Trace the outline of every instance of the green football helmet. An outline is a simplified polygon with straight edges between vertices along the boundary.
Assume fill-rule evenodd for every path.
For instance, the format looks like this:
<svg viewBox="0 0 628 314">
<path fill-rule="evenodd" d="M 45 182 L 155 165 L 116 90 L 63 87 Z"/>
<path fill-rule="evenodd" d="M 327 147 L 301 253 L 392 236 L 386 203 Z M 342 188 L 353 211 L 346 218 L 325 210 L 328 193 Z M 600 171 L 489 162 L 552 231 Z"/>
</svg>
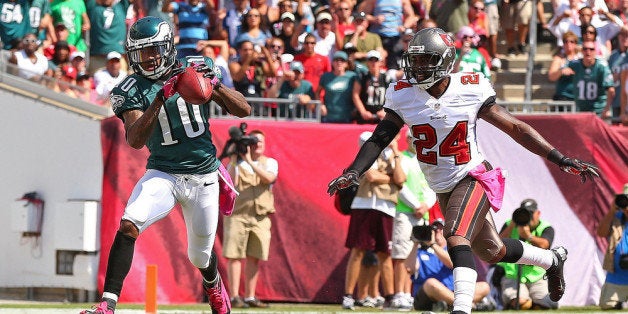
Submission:
<svg viewBox="0 0 628 314">
<path fill-rule="evenodd" d="M 174 34 L 172 28 L 168 22 L 160 18 L 152 16 L 148 16 L 138 20 L 130 27 L 127 38 L 126 46 L 130 67 L 137 73 L 150 79 L 158 79 L 165 75 L 176 62 L 177 51 L 174 45 Z"/>
</svg>

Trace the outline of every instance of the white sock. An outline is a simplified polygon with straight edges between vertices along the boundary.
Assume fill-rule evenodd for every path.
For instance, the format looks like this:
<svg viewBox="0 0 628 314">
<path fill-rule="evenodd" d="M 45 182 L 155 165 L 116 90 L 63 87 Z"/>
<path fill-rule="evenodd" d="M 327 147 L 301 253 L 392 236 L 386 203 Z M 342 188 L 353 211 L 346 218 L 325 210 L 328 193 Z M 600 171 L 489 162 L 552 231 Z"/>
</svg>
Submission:
<svg viewBox="0 0 628 314">
<path fill-rule="evenodd" d="M 102 298 L 105 298 L 113 300 L 117 302 L 118 300 L 118 295 L 117 295 L 113 293 L 108 292 L 104 292 L 102 296 Z"/>
<path fill-rule="evenodd" d="M 549 268 L 554 264 L 555 260 L 555 254 L 550 250 L 540 248 L 532 245 L 526 242 L 521 241 L 523 245 L 523 252 L 522 257 L 515 264 L 523 264 L 530 265 L 539 266 L 547 270 Z"/>
<path fill-rule="evenodd" d="M 453 269 L 454 285 L 454 292 L 453 311 L 462 311 L 465 313 L 471 313 L 472 306 L 477 277 L 477 273 L 474 269 L 466 267 L 456 267 Z"/>
</svg>

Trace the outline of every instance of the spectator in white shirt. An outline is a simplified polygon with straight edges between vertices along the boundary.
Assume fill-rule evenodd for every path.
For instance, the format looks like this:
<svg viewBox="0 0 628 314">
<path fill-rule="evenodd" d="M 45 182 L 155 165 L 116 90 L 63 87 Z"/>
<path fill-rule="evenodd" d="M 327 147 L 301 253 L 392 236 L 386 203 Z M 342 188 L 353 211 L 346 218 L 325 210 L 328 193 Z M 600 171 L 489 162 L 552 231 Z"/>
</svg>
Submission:
<svg viewBox="0 0 628 314">
<path fill-rule="evenodd" d="M 127 76 L 127 72 L 121 69 L 121 64 L 120 60 L 122 57 L 120 53 L 114 51 L 107 53 L 107 62 L 105 68 L 97 71 L 94 75 L 94 82 L 97 95 L 97 101 L 101 104 L 107 102 L 111 90 Z"/>
</svg>

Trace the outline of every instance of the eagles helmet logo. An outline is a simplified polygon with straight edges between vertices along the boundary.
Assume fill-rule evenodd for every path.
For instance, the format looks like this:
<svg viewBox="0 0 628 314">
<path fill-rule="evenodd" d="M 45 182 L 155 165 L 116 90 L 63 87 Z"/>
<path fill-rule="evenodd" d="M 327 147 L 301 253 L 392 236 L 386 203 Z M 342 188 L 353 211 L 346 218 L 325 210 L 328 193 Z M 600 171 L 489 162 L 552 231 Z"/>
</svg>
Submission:
<svg viewBox="0 0 628 314">
<path fill-rule="evenodd" d="M 118 110 L 124 102 L 125 101 L 125 97 L 120 95 L 110 95 L 110 100 L 112 107 L 112 109 L 114 112 Z"/>
</svg>

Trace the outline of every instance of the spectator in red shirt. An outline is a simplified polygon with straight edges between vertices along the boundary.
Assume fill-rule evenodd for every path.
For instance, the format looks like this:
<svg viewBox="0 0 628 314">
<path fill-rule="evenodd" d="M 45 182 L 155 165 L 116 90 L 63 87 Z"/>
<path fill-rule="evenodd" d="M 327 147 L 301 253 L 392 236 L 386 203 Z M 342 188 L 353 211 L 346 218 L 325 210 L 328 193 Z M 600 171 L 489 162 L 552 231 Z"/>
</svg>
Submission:
<svg viewBox="0 0 628 314">
<path fill-rule="evenodd" d="M 295 56 L 294 60 L 303 63 L 305 70 L 304 79 L 312 83 L 313 89 L 317 91 L 319 80 L 323 73 L 331 71 L 331 65 L 328 57 L 315 53 L 314 48 L 316 44 L 316 40 L 313 34 L 309 33 L 305 38 L 303 45 L 303 51 Z"/>
</svg>

